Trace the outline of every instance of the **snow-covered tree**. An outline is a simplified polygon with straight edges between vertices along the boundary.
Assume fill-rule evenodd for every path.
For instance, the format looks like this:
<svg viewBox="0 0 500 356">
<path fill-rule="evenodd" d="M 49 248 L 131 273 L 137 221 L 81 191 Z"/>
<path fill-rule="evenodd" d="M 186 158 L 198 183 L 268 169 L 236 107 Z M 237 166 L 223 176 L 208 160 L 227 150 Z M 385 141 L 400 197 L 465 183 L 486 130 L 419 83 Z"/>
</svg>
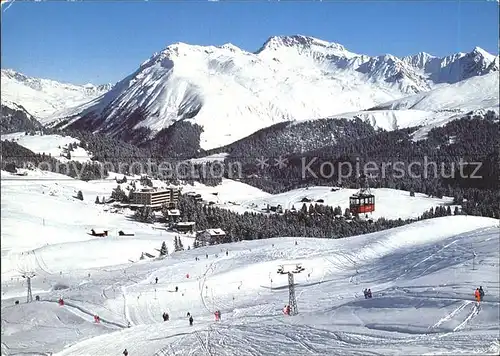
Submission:
<svg viewBox="0 0 500 356">
<path fill-rule="evenodd" d="M 114 199 L 118 201 L 123 203 L 127 203 L 129 198 L 128 197 L 126 193 L 122 190 L 120 185 L 116 185 L 118 186 L 112 191 L 111 196 Z"/>
<path fill-rule="evenodd" d="M 155 217 L 154 213 L 151 208 L 152 207 L 147 206 L 143 206 L 145 207 L 140 208 L 135 211 L 134 218 L 135 220 L 146 223 L 152 223 L 155 221 Z"/>
<path fill-rule="evenodd" d="M 160 256 L 164 256 L 168 254 L 168 249 L 166 245 L 165 241 L 164 241 L 161 246 L 160 252 Z"/>
<path fill-rule="evenodd" d="M 181 251 L 185 249 L 184 248 L 181 241 L 180 237 L 176 236 L 174 239 L 174 246 L 175 252 Z"/>
</svg>

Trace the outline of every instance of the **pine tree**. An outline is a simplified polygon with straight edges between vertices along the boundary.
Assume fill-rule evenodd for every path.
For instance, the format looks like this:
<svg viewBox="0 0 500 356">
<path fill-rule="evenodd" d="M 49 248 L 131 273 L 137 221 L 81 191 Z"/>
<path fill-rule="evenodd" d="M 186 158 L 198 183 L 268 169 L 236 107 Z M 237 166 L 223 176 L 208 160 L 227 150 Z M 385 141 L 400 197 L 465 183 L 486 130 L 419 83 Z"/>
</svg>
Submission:
<svg viewBox="0 0 500 356">
<path fill-rule="evenodd" d="M 344 217 L 347 219 L 350 219 L 351 217 L 351 212 L 349 208 L 346 208 L 344 213 Z"/>
<path fill-rule="evenodd" d="M 180 237 L 176 236 L 174 240 L 174 246 L 175 252 L 178 252 L 184 250 L 184 248 L 181 241 Z"/>
<path fill-rule="evenodd" d="M 168 254 L 168 251 L 165 241 L 164 241 L 161 246 L 160 252 L 160 256 L 164 256 Z"/>
<path fill-rule="evenodd" d="M 134 214 L 134 219 L 141 222 L 148 223 L 153 223 L 155 220 L 155 216 L 150 206 L 144 206 L 144 207 L 137 209 Z"/>
<path fill-rule="evenodd" d="M 313 204 L 310 204 L 308 209 L 308 213 L 309 215 L 313 215 L 315 212 L 315 206 L 314 208 Z"/>
<path fill-rule="evenodd" d="M 118 186 L 112 191 L 111 197 L 116 200 L 123 203 L 127 203 L 129 198 L 128 197 L 126 193 L 122 190 L 120 185 L 116 185 Z"/>
<path fill-rule="evenodd" d="M 100 204 L 100 201 L 98 196 L 96 196 L 95 204 Z"/>
<path fill-rule="evenodd" d="M 141 255 L 140 260 L 144 260 L 145 259 L 144 254 L 145 253 L 141 253 Z"/>
<path fill-rule="evenodd" d="M 84 200 L 82 191 L 80 191 L 82 190 L 78 191 L 77 195 L 77 199 L 84 201 L 82 200 Z"/>
</svg>

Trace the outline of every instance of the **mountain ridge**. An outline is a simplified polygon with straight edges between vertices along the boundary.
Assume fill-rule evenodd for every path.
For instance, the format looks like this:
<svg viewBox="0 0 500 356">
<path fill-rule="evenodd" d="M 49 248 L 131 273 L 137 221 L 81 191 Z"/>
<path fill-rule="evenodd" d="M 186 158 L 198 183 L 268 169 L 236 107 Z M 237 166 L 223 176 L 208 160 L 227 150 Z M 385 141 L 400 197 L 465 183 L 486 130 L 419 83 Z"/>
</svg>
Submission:
<svg viewBox="0 0 500 356">
<path fill-rule="evenodd" d="M 132 140 L 134 135 L 150 140 L 163 130 L 182 120 L 202 127 L 201 145 L 205 150 L 223 146 L 268 126 L 285 121 L 331 117 L 342 113 L 364 110 L 411 95 L 426 92 L 439 86 L 455 83 L 468 78 L 498 71 L 498 58 L 477 47 L 468 53 L 460 53 L 440 58 L 423 52 L 414 56 L 398 57 L 389 54 L 372 57 L 351 52 L 342 45 L 308 36 L 296 35 L 292 36 L 272 36 L 255 52 L 248 52 L 232 44 L 217 46 L 198 46 L 180 42 L 172 44 L 153 54 L 132 73 L 120 81 L 110 90 L 80 105 L 58 113 L 50 119 L 61 127 L 89 129 Z"/>
</svg>

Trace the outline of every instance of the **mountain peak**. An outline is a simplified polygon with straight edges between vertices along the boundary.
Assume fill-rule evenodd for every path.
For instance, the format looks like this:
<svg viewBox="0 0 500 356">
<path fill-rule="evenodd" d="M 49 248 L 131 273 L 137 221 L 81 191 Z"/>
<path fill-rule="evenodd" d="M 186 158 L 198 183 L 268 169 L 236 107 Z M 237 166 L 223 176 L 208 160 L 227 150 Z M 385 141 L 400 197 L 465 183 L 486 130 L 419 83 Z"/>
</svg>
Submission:
<svg viewBox="0 0 500 356">
<path fill-rule="evenodd" d="M 476 46 L 472 51 L 472 52 L 481 53 L 488 53 L 485 50 L 478 46 Z"/>
<path fill-rule="evenodd" d="M 223 45 L 219 47 L 219 48 L 228 50 L 232 52 L 236 52 L 241 51 L 241 49 L 233 44 L 231 43 L 227 43 Z"/>
<path fill-rule="evenodd" d="M 335 49 L 339 51 L 346 51 L 345 47 L 339 44 L 335 43 L 331 43 L 314 37 L 302 35 L 287 35 L 285 36 L 273 36 L 268 39 L 257 53 L 259 53 L 265 50 L 276 50 L 281 48 L 292 47 L 306 48 L 315 47 L 319 47 Z"/>
<path fill-rule="evenodd" d="M 475 56 L 477 55 L 482 57 L 488 60 L 489 61 L 494 61 L 495 59 L 495 55 L 493 55 L 486 51 L 480 47 L 476 46 L 469 54 Z"/>
</svg>

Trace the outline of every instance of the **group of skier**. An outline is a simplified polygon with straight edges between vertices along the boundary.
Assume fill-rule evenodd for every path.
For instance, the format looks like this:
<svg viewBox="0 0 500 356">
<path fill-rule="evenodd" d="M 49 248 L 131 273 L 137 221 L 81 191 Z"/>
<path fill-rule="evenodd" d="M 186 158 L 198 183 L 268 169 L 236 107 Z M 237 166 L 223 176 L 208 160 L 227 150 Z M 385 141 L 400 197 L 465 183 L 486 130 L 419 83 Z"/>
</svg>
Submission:
<svg viewBox="0 0 500 356">
<path fill-rule="evenodd" d="M 365 287 L 364 294 L 365 299 L 370 299 L 372 298 L 372 294 L 371 289 L 366 289 Z"/>
<path fill-rule="evenodd" d="M 221 313 L 220 310 L 216 310 L 214 313 L 215 319 L 216 321 L 220 321 L 221 317 Z M 187 315 L 189 322 L 189 323 L 192 327 L 194 321 L 192 316 L 189 311 L 187 314 Z M 169 321 L 169 314 L 166 312 L 165 311 L 162 315 L 163 321 Z"/>
</svg>

